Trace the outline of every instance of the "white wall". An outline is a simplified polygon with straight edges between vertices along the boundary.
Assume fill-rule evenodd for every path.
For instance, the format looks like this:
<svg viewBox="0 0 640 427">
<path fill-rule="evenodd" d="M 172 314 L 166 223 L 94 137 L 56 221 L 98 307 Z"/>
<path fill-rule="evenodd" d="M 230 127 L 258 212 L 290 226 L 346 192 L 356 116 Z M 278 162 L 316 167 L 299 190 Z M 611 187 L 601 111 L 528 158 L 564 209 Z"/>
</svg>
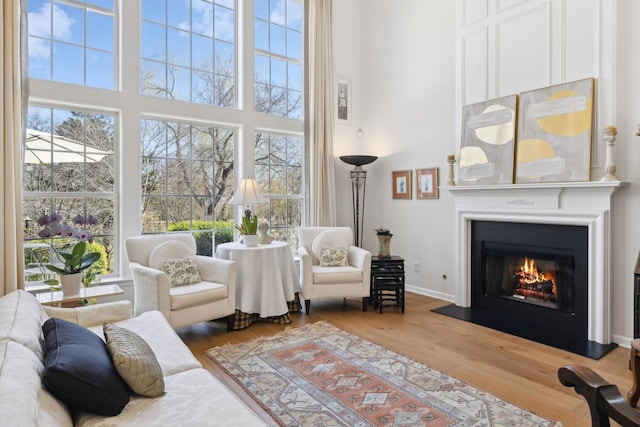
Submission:
<svg viewBox="0 0 640 427">
<path fill-rule="evenodd" d="M 334 4 L 335 74 L 353 80 L 353 120 L 351 126 L 336 125 L 335 157 L 346 154 L 370 154 L 380 156 L 379 160 L 366 167 L 368 174 L 363 246 L 377 254 L 377 240 L 372 229 L 381 226 L 389 227 L 394 235 L 391 244 L 392 253 L 405 257 L 408 287 L 444 299 L 452 299 L 454 292 L 454 243 L 453 202 L 447 191 L 441 191 L 438 200 L 392 200 L 391 195 L 391 171 L 440 167 L 440 185 L 447 181 L 446 155 L 459 153 L 460 87 L 462 73 L 456 65 L 457 23 L 461 10 L 456 8 L 456 2 L 428 0 L 336 0 Z M 635 48 L 640 37 L 640 2 L 632 0 L 594 0 L 586 2 L 592 9 L 581 11 L 582 2 L 578 0 L 553 0 L 554 20 L 560 10 L 577 11 L 586 19 L 592 16 L 593 4 L 605 11 L 604 21 L 591 20 L 602 31 L 594 33 L 598 43 L 615 47 L 612 55 L 582 55 L 579 59 L 563 57 L 567 51 L 554 51 L 553 61 L 564 64 L 564 71 L 551 70 L 550 83 L 585 73 L 583 69 L 592 67 L 611 92 L 598 100 L 598 127 L 612 123 L 618 127 L 616 159 L 618 177 L 632 184 L 614 196 L 613 235 L 613 311 L 614 341 L 625 344 L 633 334 L 633 270 L 640 245 L 639 196 L 640 169 L 637 165 L 640 154 L 640 137 L 635 135 L 640 117 L 640 62 Z M 348 175 L 349 166 L 336 159 L 338 218 L 340 225 L 351 225 L 351 190 Z M 535 88 L 518 86 L 517 80 L 508 78 L 512 93 Z M 545 0 L 501 1 L 500 5 L 528 3 L 545 4 Z M 497 0 L 469 2 L 480 7 L 496 7 Z M 594 179 L 601 177 L 603 158 L 597 158 Z M 362 139 L 355 136 L 359 126 L 365 131 Z M 420 272 L 414 272 L 414 262 L 420 263 Z M 497 85 L 486 96 L 499 93 Z M 602 144 L 601 134 L 596 136 L 596 144 Z M 617 58 L 613 64 L 607 62 L 609 57 Z M 606 16 L 606 10 L 614 11 L 611 17 Z"/>
<path fill-rule="evenodd" d="M 394 236 L 391 242 L 392 253 L 406 258 L 407 285 L 419 287 L 436 296 L 451 296 L 453 287 L 450 283 L 454 269 L 452 256 L 454 249 L 453 222 L 453 203 L 448 193 L 442 191 L 438 200 L 392 200 L 391 175 L 394 170 L 412 170 L 439 166 L 441 183 L 447 179 L 447 155 L 454 153 L 454 69 L 455 3 L 430 0 L 404 0 L 400 2 L 385 0 L 340 0 L 334 2 L 335 30 L 335 72 L 353 79 L 360 104 L 355 104 L 354 119 L 350 130 L 337 125 L 335 151 L 336 156 L 347 154 L 368 154 L 380 156 L 377 161 L 364 167 L 368 172 L 363 246 L 375 254 L 378 250 L 377 239 L 372 229 L 383 226 L 390 228 Z M 339 223 L 350 226 L 352 221 L 350 180 L 348 176 L 349 166 L 337 159 L 336 172 Z M 346 65 L 338 59 L 360 57 L 360 76 L 355 66 Z M 356 46 L 347 40 L 360 37 L 361 43 Z M 351 32 L 359 20 L 360 35 Z M 360 126 L 364 133 L 360 139 L 354 134 Z M 419 272 L 414 272 L 414 262 L 420 263 Z"/>
</svg>

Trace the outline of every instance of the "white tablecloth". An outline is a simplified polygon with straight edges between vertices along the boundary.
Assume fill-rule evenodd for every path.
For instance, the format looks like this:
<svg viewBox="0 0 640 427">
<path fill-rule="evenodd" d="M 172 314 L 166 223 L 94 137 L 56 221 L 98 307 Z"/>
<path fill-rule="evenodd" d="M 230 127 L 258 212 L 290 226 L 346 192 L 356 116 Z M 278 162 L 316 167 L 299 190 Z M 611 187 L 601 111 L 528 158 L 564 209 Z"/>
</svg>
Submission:
<svg viewBox="0 0 640 427">
<path fill-rule="evenodd" d="M 280 241 L 274 241 L 270 244 L 261 244 L 256 247 L 246 247 L 238 242 L 223 243 L 217 246 L 216 257 L 235 261 L 237 265 L 236 308 L 245 313 L 258 313 L 261 318 L 273 316 L 279 316 L 288 313 L 287 301 L 292 301 L 299 290 L 299 280 L 291 250 L 288 243 Z"/>
</svg>

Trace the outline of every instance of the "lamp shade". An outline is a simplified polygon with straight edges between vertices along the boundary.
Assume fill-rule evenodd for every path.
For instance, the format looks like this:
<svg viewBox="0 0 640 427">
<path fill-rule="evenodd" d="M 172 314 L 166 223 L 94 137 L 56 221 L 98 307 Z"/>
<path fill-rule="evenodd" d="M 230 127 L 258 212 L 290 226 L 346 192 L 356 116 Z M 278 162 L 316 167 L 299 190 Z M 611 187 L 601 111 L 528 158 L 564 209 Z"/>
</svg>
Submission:
<svg viewBox="0 0 640 427">
<path fill-rule="evenodd" d="M 238 188 L 234 195 L 230 201 L 230 204 L 235 205 L 242 205 L 263 204 L 267 203 L 266 199 L 261 194 L 259 190 L 257 180 L 254 178 L 242 178 Z"/>
</svg>

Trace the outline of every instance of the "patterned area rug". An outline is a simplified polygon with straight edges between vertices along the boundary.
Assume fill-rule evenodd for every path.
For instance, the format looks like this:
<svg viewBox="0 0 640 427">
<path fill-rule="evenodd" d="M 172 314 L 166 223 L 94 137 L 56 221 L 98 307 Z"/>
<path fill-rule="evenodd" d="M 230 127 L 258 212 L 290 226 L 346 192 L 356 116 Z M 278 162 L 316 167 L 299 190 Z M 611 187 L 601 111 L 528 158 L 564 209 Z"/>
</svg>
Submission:
<svg viewBox="0 0 640 427">
<path fill-rule="evenodd" d="M 561 426 L 451 377 L 337 328 L 326 322 L 317 323 L 241 344 L 218 347 L 208 350 L 207 354 L 233 378 L 283 426 L 518 426 Z"/>
</svg>

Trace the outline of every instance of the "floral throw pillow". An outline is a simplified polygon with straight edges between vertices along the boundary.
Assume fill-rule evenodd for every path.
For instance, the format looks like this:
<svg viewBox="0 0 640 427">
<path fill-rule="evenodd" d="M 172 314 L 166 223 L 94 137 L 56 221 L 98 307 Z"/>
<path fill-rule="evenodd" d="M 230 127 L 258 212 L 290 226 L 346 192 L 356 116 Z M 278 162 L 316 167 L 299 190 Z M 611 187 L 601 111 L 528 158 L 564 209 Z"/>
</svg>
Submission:
<svg viewBox="0 0 640 427">
<path fill-rule="evenodd" d="M 168 260 L 161 263 L 163 270 L 167 275 L 170 281 L 171 287 L 182 286 L 194 283 L 197 283 L 201 281 L 196 265 L 195 257 L 184 257 L 186 258 Z"/>
<path fill-rule="evenodd" d="M 347 247 L 341 247 L 323 246 L 320 250 L 320 265 L 323 267 L 327 267 L 348 266 L 347 255 Z"/>
</svg>

